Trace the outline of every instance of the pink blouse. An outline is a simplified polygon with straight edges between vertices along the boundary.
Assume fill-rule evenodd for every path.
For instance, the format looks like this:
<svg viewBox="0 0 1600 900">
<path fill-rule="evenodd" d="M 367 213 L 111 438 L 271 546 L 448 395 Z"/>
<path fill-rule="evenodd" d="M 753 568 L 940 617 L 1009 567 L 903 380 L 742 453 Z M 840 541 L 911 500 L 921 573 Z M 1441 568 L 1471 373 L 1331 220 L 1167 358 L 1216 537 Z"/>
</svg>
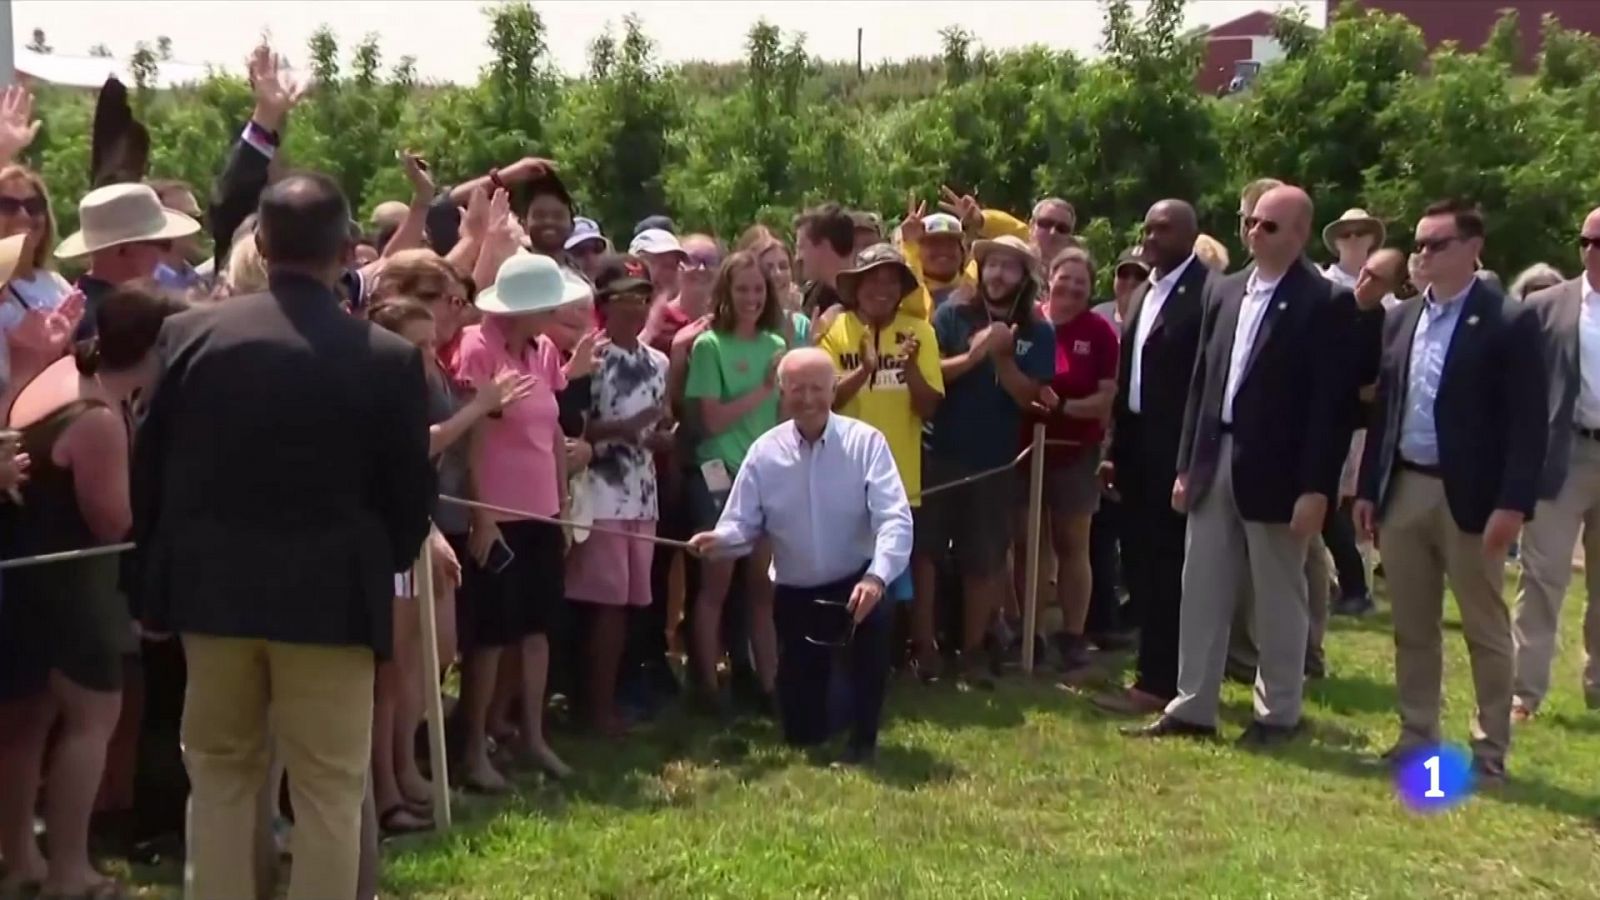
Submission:
<svg viewBox="0 0 1600 900">
<path fill-rule="evenodd" d="M 515 356 L 507 351 L 507 331 L 503 317 L 487 316 L 483 323 L 463 330 L 456 361 L 461 380 L 473 384 L 488 380 L 506 368 L 536 378 L 532 394 L 506 408 L 498 418 L 484 419 L 483 432 L 471 461 L 481 502 L 545 516 L 560 515 L 556 452 L 565 452 L 556 394 L 567 386 L 558 350 L 548 338 L 542 337 Z M 515 517 L 495 514 L 497 521 Z"/>
</svg>

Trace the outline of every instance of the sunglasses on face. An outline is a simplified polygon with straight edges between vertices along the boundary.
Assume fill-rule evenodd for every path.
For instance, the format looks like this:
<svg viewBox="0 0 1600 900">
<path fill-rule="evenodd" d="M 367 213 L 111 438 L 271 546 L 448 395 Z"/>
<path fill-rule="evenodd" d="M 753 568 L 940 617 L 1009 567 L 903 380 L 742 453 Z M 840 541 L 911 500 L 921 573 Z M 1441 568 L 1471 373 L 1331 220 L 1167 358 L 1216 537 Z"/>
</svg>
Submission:
<svg viewBox="0 0 1600 900">
<path fill-rule="evenodd" d="M 1041 218 L 1034 221 L 1034 226 L 1039 229 L 1049 231 L 1059 235 L 1071 235 L 1074 230 L 1074 223 L 1065 221 L 1045 218 Z"/>
<path fill-rule="evenodd" d="M 1459 236 L 1450 236 L 1432 239 L 1418 239 L 1414 246 L 1414 252 L 1419 254 L 1440 252 L 1459 240 Z"/>
<path fill-rule="evenodd" d="M 688 254 L 680 263 L 680 270 L 689 271 L 716 269 L 720 264 L 720 258 L 711 254 Z"/>
<path fill-rule="evenodd" d="M 1268 219 L 1252 216 L 1246 216 L 1244 219 L 1244 224 L 1247 231 L 1253 231 L 1259 228 L 1264 234 L 1273 235 L 1279 231 L 1280 226 L 1278 222 Z"/>
<path fill-rule="evenodd" d="M 1592 249 L 1596 247 L 1600 247 L 1600 236 L 1594 236 L 1580 235 L 1579 240 L 1580 248 L 1584 250 Z"/>
<path fill-rule="evenodd" d="M 48 205 L 42 196 L 32 196 L 25 198 L 18 198 L 6 196 L 0 196 L 0 215 L 9 216 L 15 216 L 22 213 L 35 217 L 43 215 L 47 211 Z"/>
<path fill-rule="evenodd" d="M 605 251 L 604 245 L 596 241 L 589 241 L 578 245 L 569 251 L 572 255 L 584 257 L 598 255 Z"/>
<path fill-rule="evenodd" d="M 1144 272 L 1134 267 L 1125 267 L 1115 271 L 1115 278 L 1125 280 L 1138 280 L 1146 276 Z"/>
</svg>

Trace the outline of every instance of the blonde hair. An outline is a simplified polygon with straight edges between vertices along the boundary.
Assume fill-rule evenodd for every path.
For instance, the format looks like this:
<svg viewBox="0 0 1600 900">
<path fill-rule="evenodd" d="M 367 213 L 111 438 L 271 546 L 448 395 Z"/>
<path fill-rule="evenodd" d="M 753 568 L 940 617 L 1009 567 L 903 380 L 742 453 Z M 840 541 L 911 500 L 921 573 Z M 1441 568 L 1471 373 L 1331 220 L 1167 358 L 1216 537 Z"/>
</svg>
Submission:
<svg viewBox="0 0 1600 900">
<path fill-rule="evenodd" d="M 1193 249 L 1194 254 L 1208 269 L 1219 273 L 1226 272 L 1230 263 L 1230 256 L 1226 247 L 1217 239 L 1207 234 L 1201 234 L 1196 237 Z"/>
<path fill-rule="evenodd" d="M 56 224 L 50 195 L 42 178 L 30 168 L 19 164 L 9 164 L 0 169 L 0 182 L 15 179 L 20 179 L 27 183 L 34 192 L 45 201 L 44 230 L 42 237 L 34 248 L 32 264 L 35 269 L 53 269 L 53 252 L 56 241 Z"/>
<path fill-rule="evenodd" d="M 268 289 L 268 276 L 266 262 L 261 253 L 254 233 L 236 238 L 229 251 L 223 282 L 230 297 L 262 292 Z"/>
</svg>

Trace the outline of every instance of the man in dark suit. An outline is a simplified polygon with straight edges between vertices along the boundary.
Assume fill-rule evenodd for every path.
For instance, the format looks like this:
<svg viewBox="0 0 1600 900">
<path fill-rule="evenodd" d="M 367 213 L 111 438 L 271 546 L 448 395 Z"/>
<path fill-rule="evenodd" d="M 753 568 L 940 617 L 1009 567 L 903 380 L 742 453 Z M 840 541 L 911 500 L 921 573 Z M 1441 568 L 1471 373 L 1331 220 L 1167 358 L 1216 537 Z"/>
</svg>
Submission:
<svg viewBox="0 0 1600 900">
<path fill-rule="evenodd" d="M 296 818 L 291 898 L 350 897 L 355 893 L 362 805 L 370 748 L 374 664 L 391 651 L 393 574 L 410 566 L 427 532 L 433 495 L 423 369 L 418 350 L 396 336 L 342 313 L 334 290 L 348 252 L 348 206 L 336 183 L 321 174 L 287 176 L 261 194 L 258 239 L 270 270 L 271 291 L 171 318 L 157 345 L 162 372 L 135 442 L 133 481 L 137 556 L 133 573 L 134 600 L 148 629 L 180 634 L 190 670 L 181 732 L 193 788 L 189 834 L 190 896 L 255 896 L 251 879 L 256 795 L 267 776 L 269 730 L 288 772 Z"/>
<path fill-rule="evenodd" d="M 1386 320 L 1376 403 L 1365 446 L 1354 515 L 1363 532 L 1379 531 L 1393 614 L 1401 737 L 1386 757 L 1397 762 L 1439 741 L 1442 686 L 1442 610 L 1445 577 L 1457 599 L 1471 663 L 1477 706 L 1472 726 L 1474 766 L 1482 783 L 1503 781 L 1511 733 L 1513 641 L 1502 587 L 1508 548 L 1534 510 L 1549 431 L 1546 385 L 1538 316 L 1532 308 L 1510 300 L 1473 274 L 1485 234 L 1481 214 L 1466 204 L 1447 202 L 1430 206 L 1416 228 L 1416 250 L 1427 291 L 1392 311 Z"/>
<path fill-rule="evenodd" d="M 1600 287 L 1600 208 L 1588 214 L 1579 235 L 1583 272 L 1576 278 L 1531 295 L 1527 301 L 1542 322 L 1550 413 L 1548 448 L 1535 519 L 1526 526 L 1521 555 L 1523 569 L 1514 618 L 1516 660 L 1512 721 L 1524 720 L 1534 715 L 1548 690 L 1562 603 L 1572 576 L 1572 559 L 1581 528 L 1587 560 L 1600 561 L 1600 527 L 1588 527 L 1600 514 Z M 1586 565 L 1587 591 L 1583 639 L 1586 656 L 1583 683 L 1586 705 L 1600 710 L 1600 563 Z"/>
<path fill-rule="evenodd" d="M 1185 516 L 1171 508 L 1171 494 L 1190 379 L 1199 342 L 1202 317 L 1202 297 L 1211 278 L 1210 270 L 1196 259 L 1192 249 L 1199 230 L 1194 208 L 1185 201 L 1168 199 L 1151 206 L 1144 224 L 1143 257 L 1153 265 L 1151 278 L 1131 296 L 1124 332 L 1111 452 L 1114 484 L 1122 498 L 1124 517 L 1123 570 L 1132 602 L 1141 612 L 1141 627 L 1135 680 L 1131 686 L 1096 698 L 1096 704 L 1109 711 L 1140 716 L 1160 710 L 1176 695 L 1179 615 L 1184 557 Z"/>
<path fill-rule="evenodd" d="M 1180 629 L 1178 694 L 1159 719 L 1135 734 L 1149 736 L 1214 734 L 1232 612 L 1242 593 L 1252 591 L 1259 658 L 1255 686 L 1255 719 L 1240 742 L 1253 746 L 1273 745 L 1292 737 L 1299 728 L 1309 614 L 1304 566 L 1309 539 L 1320 531 L 1328 506 L 1337 495 L 1338 476 L 1350 433 L 1344 424 L 1355 377 L 1345 359 L 1353 304 L 1302 258 L 1314 213 L 1309 196 L 1296 187 L 1280 186 L 1265 193 L 1246 222 L 1254 266 L 1214 283 L 1207 293 L 1200 348 L 1188 401 L 1172 497 L 1173 508 L 1189 510 Z"/>
</svg>

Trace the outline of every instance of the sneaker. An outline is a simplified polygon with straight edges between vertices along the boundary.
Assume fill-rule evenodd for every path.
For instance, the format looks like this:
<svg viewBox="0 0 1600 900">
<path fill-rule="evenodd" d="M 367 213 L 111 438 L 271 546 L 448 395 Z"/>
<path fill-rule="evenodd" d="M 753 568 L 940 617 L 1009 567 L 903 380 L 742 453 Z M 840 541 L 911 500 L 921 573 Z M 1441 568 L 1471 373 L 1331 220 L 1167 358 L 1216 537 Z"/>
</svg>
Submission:
<svg viewBox="0 0 1600 900">
<path fill-rule="evenodd" d="M 1521 697 L 1515 697 L 1513 701 L 1513 707 L 1511 713 L 1511 720 L 1513 725 L 1525 724 L 1536 716 L 1536 709 L 1528 704 Z"/>
<path fill-rule="evenodd" d="M 1058 655 L 1058 668 L 1064 679 L 1078 675 L 1091 666 L 1091 660 L 1088 641 L 1081 635 L 1075 635 L 1064 632 L 1058 632 L 1053 637 Z"/>
</svg>

